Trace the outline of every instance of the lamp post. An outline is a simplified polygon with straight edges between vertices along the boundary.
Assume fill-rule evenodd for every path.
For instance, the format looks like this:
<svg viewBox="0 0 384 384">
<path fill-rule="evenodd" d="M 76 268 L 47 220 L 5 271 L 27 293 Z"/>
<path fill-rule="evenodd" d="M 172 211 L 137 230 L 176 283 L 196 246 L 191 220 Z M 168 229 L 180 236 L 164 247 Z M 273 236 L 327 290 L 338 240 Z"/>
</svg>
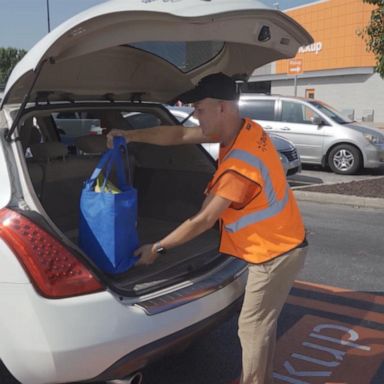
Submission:
<svg viewBox="0 0 384 384">
<path fill-rule="evenodd" d="M 50 32 L 50 13 L 49 4 L 49 0 L 46 0 L 47 16 L 47 20 L 48 32 Z"/>
</svg>

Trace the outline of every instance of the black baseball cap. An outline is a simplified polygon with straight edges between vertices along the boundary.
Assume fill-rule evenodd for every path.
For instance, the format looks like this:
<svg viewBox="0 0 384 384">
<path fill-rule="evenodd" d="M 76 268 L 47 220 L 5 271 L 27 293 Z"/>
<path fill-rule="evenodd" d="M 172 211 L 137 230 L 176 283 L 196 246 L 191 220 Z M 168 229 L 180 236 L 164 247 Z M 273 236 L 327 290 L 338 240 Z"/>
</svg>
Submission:
<svg viewBox="0 0 384 384">
<path fill-rule="evenodd" d="M 232 78 L 228 76 L 223 73 L 214 73 L 206 76 L 200 80 L 197 86 L 190 90 L 180 95 L 179 95 L 177 99 L 184 103 L 193 103 L 202 100 L 206 98 L 212 98 L 222 100 L 238 100 L 239 96 L 236 83 Z"/>
</svg>

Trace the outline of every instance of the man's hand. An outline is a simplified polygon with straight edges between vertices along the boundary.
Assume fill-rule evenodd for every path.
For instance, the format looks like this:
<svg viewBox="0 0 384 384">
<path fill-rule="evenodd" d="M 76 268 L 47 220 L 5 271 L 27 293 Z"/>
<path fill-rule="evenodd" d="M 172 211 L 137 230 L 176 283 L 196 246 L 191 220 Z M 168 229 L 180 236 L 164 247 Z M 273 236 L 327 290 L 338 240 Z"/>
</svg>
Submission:
<svg viewBox="0 0 384 384">
<path fill-rule="evenodd" d="M 113 138 L 116 136 L 121 136 L 125 138 L 126 142 L 128 142 L 128 132 L 130 131 L 116 129 L 112 129 L 107 135 L 107 147 L 109 148 L 113 148 Z"/>
<path fill-rule="evenodd" d="M 140 257 L 139 261 L 135 264 L 138 265 L 149 265 L 153 263 L 156 259 L 158 255 L 154 249 L 154 244 L 145 244 L 137 249 L 134 253 L 134 255 Z"/>
</svg>

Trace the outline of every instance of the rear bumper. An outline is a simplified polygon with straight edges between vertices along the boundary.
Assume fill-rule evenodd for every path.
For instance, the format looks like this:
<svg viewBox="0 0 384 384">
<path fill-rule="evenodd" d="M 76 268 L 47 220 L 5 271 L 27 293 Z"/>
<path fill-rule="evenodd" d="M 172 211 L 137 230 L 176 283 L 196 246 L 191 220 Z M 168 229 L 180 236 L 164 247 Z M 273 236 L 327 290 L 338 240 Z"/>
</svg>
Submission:
<svg viewBox="0 0 384 384">
<path fill-rule="evenodd" d="M 122 379 L 130 374 L 140 370 L 151 362 L 158 359 L 183 350 L 195 339 L 200 335 L 208 332 L 216 325 L 224 321 L 232 316 L 240 310 L 243 300 L 243 295 L 226 308 L 219 312 L 200 322 L 178 332 L 163 338 L 136 350 L 125 356 L 115 363 L 101 374 L 90 380 L 84 382 L 95 382 L 106 381 L 114 379 Z"/>
<path fill-rule="evenodd" d="M 287 168 L 287 176 L 294 175 L 292 174 L 300 173 L 302 169 L 302 167 L 300 159 L 295 160 L 291 161 L 290 161 Z"/>
<path fill-rule="evenodd" d="M 198 294 L 204 288 L 207 293 L 179 306 L 171 306 L 160 312 L 157 305 L 153 314 L 147 314 L 148 308 L 141 307 L 136 303 L 123 302 L 108 291 L 66 299 L 48 300 L 38 295 L 30 284 L 0 284 L 0 300 L 2 307 L 0 318 L 0 359 L 16 379 L 23 383 L 35 384 L 61 383 L 102 380 L 123 377 L 141 368 L 149 362 L 166 353 L 174 351 L 189 343 L 192 338 L 234 313 L 243 294 L 246 280 L 246 269 L 242 268 L 223 287 L 221 278 L 216 280 L 217 286 L 208 293 L 211 285 L 202 287 L 201 283 L 209 279 L 203 279 L 196 284 Z"/>
</svg>

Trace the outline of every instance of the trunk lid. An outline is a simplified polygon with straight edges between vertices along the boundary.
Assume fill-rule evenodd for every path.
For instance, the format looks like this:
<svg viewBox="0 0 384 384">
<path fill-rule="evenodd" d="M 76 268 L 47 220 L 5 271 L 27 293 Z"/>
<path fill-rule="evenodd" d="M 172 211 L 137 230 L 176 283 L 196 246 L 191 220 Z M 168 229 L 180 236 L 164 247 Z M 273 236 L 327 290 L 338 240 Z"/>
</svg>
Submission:
<svg viewBox="0 0 384 384">
<path fill-rule="evenodd" d="M 270 9 L 259 1 L 251 0 L 180 0 L 176 1 L 144 0 L 110 0 L 75 16 L 59 26 L 36 44 L 18 64 L 12 73 L 5 89 L 2 104 L 21 103 L 30 90 L 29 100 L 71 101 L 94 100 L 129 100 L 137 98 L 150 101 L 167 102 L 189 88 L 206 74 L 218 71 L 231 75 L 237 74 L 247 78 L 255 68 L 275 60 L 294 56 L 300 46 L 312 43 L 312 37 L 298 24 L 282 12 Z M 196 61 L 198 46 L 204 44 L 204 54 Z"/>
</svg>

